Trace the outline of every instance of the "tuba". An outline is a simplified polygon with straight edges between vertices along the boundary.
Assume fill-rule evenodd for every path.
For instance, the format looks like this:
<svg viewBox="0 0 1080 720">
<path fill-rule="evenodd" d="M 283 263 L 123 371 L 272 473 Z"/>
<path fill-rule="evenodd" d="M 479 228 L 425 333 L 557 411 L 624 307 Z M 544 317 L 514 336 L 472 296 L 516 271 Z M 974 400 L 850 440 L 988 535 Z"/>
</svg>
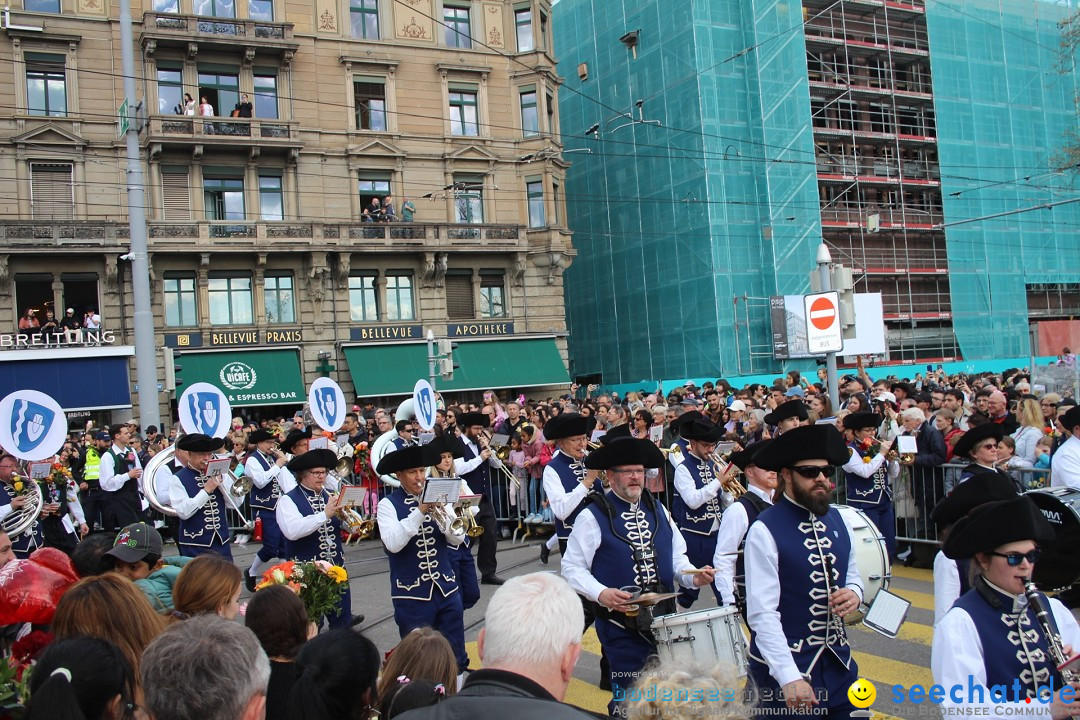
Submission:
<svg viewBox="0 0 1080 720">
<path fill-rule="evenodd" d="M 0 521 L 0 525 L 7 533 L 13 539 L 31 528 L 38 519 L 44 506 L 44 498 L 39 482 L 24 475 L 15 474 L 12 481 L 21 481 L 25 484 L 29 483 L 28 491 L 21 495 L 26 501 L 22 507 L 14 510 Z"/>
<path fill-rule="evenodd" d="M 177 517 L 178 513 L 170 506 L 169 491 L 169 484 L 173 474 L 169 466 L 175 455 L 175 446 L 171 446 L 154 455 L 143 470 L 142 487 L 145 498 L 151 507 L 156 511 L 166 516 Z"/>
</svg>

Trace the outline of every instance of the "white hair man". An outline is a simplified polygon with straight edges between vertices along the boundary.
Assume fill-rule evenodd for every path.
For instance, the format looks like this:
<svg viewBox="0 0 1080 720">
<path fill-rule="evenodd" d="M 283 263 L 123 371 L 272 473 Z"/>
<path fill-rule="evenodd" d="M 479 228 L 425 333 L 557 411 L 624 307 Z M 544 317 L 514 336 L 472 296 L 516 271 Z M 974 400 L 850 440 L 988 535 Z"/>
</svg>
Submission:
<svg viewBox="0 0 1080 720">
<path fill-rule="evenodd" d="M 564 580 L 551 573 L 534 573 L 509 579 L 493 594 L 485 615 L 485 626 L 478 636 L 478 650 L 484 668 L 470 673 L 458 694 L 437 705 L 412 711 L 401 716 L 403 720 L 474 720 L 480 717 L 513 717 L 517 720 L 584 720 L 592 716 L 579 709 L 562 703 L 581 650 L 582 607 L 579 598 Z"/>
<path fill-rule="evenodd" d="M 266 695 L 270 672 L 269 662 L 255 635 L 240 624 L 226 620 L 215 614 L 197 616 L 175 624 L 159 636 L 147 647 L 141 662 L 141 680 L 145 695 L 145 708 L 154 720 L 259 720 L 265 716 Z"/>
</svg>

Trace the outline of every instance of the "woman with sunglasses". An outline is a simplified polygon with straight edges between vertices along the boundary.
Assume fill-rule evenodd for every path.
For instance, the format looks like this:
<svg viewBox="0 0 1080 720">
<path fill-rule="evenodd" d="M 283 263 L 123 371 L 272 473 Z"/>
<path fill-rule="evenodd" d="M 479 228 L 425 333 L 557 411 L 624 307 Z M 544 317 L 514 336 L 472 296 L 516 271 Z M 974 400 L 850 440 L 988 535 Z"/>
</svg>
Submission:
<svg viewBox="0 0 1080 720">
<path fill-rule="evenodd" d="M 963 594 L 935 627 L 931 664 L 935 684 L 944 687 L 943 711 L 947 716 L 952 708 L 963 708 L 962 713 L 999 717 L 1033 714 L 1028 708 L 1041 708 L 1040 717 L 1065 718 L 1080 714 L 1080 701 L 1065 702 L 1058 693 L 1064 684 L 1052 658 L 1046 629 L 1025 595 L 1025 584 L 1031 577 L 1040 554 L 1040 544 L 1053 541 L 1054 529 L 1029 497 L 1024 497 L 982 504 L 954 524 L 941 551 L 951 559 L 970 558 L 971 589 Z M 1034 591 L 1051 613 L 1050 624 L 1055 625 L 1065 657 L 1071 657 L 1075 647 L 1080 647 L 1080 626 L 1063 604 Z M 1073 690 L 1080 698 L 1080 683 L 1073 682 Z M 1052 703 L 1045 688 L 1053 686 Z"/>
</svg>

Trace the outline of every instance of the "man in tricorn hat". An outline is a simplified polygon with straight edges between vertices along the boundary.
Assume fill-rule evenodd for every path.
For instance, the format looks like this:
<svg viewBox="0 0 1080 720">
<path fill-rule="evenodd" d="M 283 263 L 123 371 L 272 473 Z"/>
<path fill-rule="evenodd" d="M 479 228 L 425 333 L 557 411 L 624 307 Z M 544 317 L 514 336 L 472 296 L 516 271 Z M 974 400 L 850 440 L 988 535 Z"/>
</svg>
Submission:
<svg viewBox="0 0 1080 720">
<path fill-rule="evenodd" d="M 224 446 L 225 438 L 216 438 L 203 434 L 196 433 L 182 436 L 176 443 L 177 450 L 187 451 L 187 465 L 176 472 L 170 482 L 170 505 L 177 513 L 180 519 L 178 540 L 179 554 L 190 557 L 206 553 L 216 553 L 233 560 L 229 543 L 230 533 L 226 511 L 233 506 L 226 496 L 232 484 L 221 473 L 208 477 L 204 474 L 214 453 Z"/>
<path fill-rule="evenodd" d="M 808 411 L 803 400 L 798 398 L 780 404 L 770 413 L 766 414 L 763 420 L 766 425 L 776 428 L 776 435 L 808 423 L 809 419 Z"/>
<path fill-rule="evenodd" d="M 457 425 L 462 429 L 461 439 L 464 447 L 463 457 L 454 460 L 456 474 L 466 481 L 474 493 L 481 495 L 476 522 L 485 529 L 478 541 L 477 564 L 482 584 L 500 585 L 503 581 L 497 575 L 497 532 L 496 511 L 504 509 L 498 499 L 505 496 L 500 485 L 501 479 L 492 479 L 490 470 L 502 467 L 502 463 L 488 446 L 487 436 L 484 431 L 490 424 L 490 416 L 480 412 L 458 413 Z M 507 505 L 505 511 L 510 512 Z"/>
<path fill-rule="evenodd" d="M 248 591 L 254 591 L 257 580 L 273 558 L 284 558 L 283 540 L 276 519 L 276 507 L 278 498 L 295 487 L 295 481 L 285 468 L 287 460 L 283 452 L 278 449 L 275 437 L 266 429 L 259 429 L 249 433 L 248 442 L 256 447 L 249 455 L 244 466 L 244 474 L 252 479 L 252 489 L 249 505 L 262 521 L 262 546 L 253 560 L 245 579 Z"/>
<path fill-rule="evenodd" d="M 871 412 L 857 412 L 845 416 L 843 420 L 844 430 L 851 434 L 848 446 L 850 456 L 843 466 L 846 482 L 846 503 L 863 511 L 877 527 L 885 539 L 889 557 L 894 559 L 896 552 L 895 515 L 892 500 L 892 482 L 899 478 L 900 468 L 898 460 L 887 461 L 887 456 L 892 447 L 892 441 L 878 441 L 875 435 L 883 420 L 882 416 Z"/>
</svg>

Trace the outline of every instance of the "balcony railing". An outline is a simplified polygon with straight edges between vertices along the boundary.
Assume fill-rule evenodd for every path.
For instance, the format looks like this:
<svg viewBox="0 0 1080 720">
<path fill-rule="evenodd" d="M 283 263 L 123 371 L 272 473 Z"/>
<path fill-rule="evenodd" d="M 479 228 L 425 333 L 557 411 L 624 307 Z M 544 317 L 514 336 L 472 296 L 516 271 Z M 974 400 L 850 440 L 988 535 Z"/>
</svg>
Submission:
<svg viewBox="0 0 1080 720">
<path fill-rule="evenodd" d="M 251 44 L 290 47 L 298 46 L 293 37 L 293 24 L 257 20 L 208 17 L 165 13 L 147 12 L 143 18 L 143 38 L 174 39 L 185 44 L 204 42 L 247 45 Z"/>
<path fill-rule="evenodd" d="M 299 122 L 274 119 L 197 117 L 182 115 L 154 115 L 149 118 L 149 138 L 156 141 L 181 140 L 197 140 L 201 142 L 212 142 L 219 139 L 225 144 L 235 144 L 238 140 L 242 142 L 249 139 L 260 144 L 264 141 L 288 145 L 299 145 Z"/>
<path fill-rule="evenodd" d="M 408 247 L 430 249 L 512 249 L 527 243 L 526 228 L 519 225 L 496 225 L 412 223 L 315 223 L 293 222 L 226 222 L 212 221 L 166 222 L 156 221 L 149 224 L 150 242 L 166 244 L 172 241 L 201 245 L 219 245 L 230 240 L 242 244 L 258 244 L 262 241 L 288 239 L 294 247 L 298 245 L 362 246 L 368 249 L 380 247 L 395 248 Z"/>
</svg>

